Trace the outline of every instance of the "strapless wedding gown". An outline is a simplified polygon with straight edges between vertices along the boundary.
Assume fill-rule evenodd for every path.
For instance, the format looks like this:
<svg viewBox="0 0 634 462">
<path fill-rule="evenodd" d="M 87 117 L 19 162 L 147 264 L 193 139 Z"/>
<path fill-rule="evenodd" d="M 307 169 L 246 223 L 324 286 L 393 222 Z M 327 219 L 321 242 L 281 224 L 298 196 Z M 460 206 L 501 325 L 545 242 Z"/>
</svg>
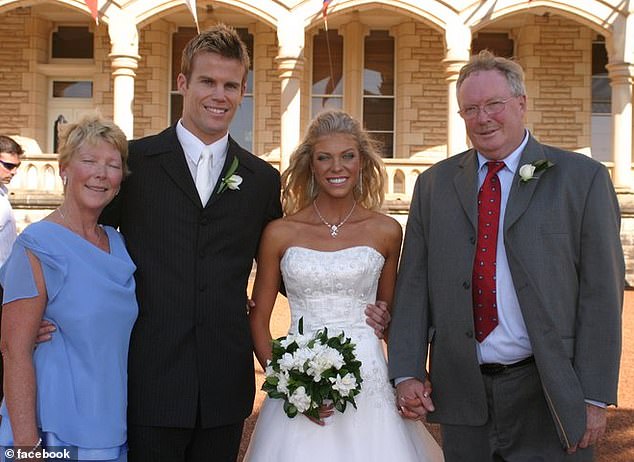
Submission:
<svg viewBox="0 0 634 462">
<path fill-rule="evenodd" d="M 319 426 L 300 414 L 291 420 L 284 412 L 282 400 L 265 398 L 245 459 L 250 462 L 309 462 L 313 461 L 346 462 L 394 461 L 399 462 L 435 462 L 443 460 L 441 449 L 422 423 L 403 419 L 396 410 L 394 389 L 388 379 L 387 366 L 381 342 L 366 323 L 364 311 L 367 304 L 375 302 L 379 276 L 384 263 L 384 257 L 372 247 L 359 246 L 331 252 L 320 251 L 299 247 L 289 247 L 282 258 L 281 267 L 291 311 L 291 331 L 296 331 L 299 319 L 303 317 L 304 334 L 308 334 L 327 327 L 330 335 L 337 335 L 341 330 L 356 343 L 356 356 L 362 363 L 361 371 L 363 379 L 362 390 L 356 398 L 357 409 L 349 405 L 344 413 L 336 412 L 328 418 L 325 426 Z"/>
</svg>

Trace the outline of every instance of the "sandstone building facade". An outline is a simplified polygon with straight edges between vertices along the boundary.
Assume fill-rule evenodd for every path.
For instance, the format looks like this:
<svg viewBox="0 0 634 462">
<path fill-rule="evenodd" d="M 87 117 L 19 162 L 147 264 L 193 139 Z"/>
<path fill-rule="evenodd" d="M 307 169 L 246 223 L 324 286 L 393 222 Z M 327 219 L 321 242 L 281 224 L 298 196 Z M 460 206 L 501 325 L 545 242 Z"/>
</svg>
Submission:
<svg viewBox="0 0 634 462">
<path fill-rule="evenodd" d="M 341 107 L 356 116 L 383 143 L 388 175 L 388 203 L 392 213 L 406 212 L 416 175 L 435 162 L 469 147 L 458 111 L 454 89 L 458 71 L 472 53 L 484 48 L 518 59 L 526 71 L 528 94 L 527 126 L 540 141 L 590 155 L 608 165 L 624 210 L 624 241 L 629 253 L 634 227 L 629 224 L 632 178 L 632 81 L 634 73 L 634 3 L 617 0 L 478 0 L 332 0 L 324 18 L 321 0 L 197 0 L 195 10 L 201 30 L 220 21 L 237 28 L 250 48 L 252 59 L 247 94 L 230 133 L 244 146 L 283 170 L 310 117 L 324 107 Z M 29 155 L 11 187 L 22 224 L 35 220 L 59 202 L 61 189 L 55 157 L 58 125 L 95 109 L 119 124 L 131 139 L 155 133 L 178 119 L 181 101 L 175 86 L 183 45 L 197 30 L 185 0 L 98 0 L 96 22 L 84 0 L 0 0 L 0 133 L 18 136 Z"/>
</svg>

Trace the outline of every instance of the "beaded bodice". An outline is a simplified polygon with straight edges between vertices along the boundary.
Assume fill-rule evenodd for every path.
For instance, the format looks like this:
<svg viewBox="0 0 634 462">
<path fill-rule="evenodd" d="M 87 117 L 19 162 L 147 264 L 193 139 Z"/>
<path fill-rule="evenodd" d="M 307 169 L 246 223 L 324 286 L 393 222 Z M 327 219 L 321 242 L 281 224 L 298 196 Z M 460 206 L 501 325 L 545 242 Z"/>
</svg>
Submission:
<svg viewBox="0 0 634 462">
<path fill-rule="evenodd" d="M 291 311 L 291 332 L 296 330 L 299 319 L 303 317 L 304 333 L 313 332 L 326 326 L 330 329 L 344 330 L 348 335 L 373 331 L 366 325 L 364 311 L 367 304 L 375 302 L 379 276 L 385 259 L 378 251 L 368 246 L 358 246 L 335 251 L 321 251 L 300 247 L 289 247 L 282 258 L 281 267 Z"/>
</svg>

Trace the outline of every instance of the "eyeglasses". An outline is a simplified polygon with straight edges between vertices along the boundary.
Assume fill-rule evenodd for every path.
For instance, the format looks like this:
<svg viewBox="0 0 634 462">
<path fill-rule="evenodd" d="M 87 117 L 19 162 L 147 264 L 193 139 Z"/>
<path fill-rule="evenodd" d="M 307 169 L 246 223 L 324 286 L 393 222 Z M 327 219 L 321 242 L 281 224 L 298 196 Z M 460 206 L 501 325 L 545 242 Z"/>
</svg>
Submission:
<svg viewBox="0 0 634 462">
<path fill-rule="evenodd" d="M 0 163 L 6 170 L 11 171 L 18 168 L 21 164 L 19 163 L 15 163 L 7 162 L 0 160 Z"/>
<path fill-rule="evenodd" d="M 505 108 L 506 103 L 516 96 L 512 96 L 506 99 L 500 100 L 492 101 L 483 105 L 476 106 L 478 105 L 469 106 L 457 112 L 465 119 L 468 120 L 477 117 L 481 110 L 487 115 L 494 115 L 502 112 Z"/>
</svg>

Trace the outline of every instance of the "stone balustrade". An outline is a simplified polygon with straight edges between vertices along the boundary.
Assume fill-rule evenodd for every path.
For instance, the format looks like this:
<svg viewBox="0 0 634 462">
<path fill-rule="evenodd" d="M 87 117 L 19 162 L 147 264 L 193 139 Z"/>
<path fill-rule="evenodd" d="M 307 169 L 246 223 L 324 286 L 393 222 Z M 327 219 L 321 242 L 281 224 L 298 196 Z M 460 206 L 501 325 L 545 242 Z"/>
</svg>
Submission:
<svg viewBox="0 0 634 462">
<path fill-rule="evenodd" d="M 22 158 L 22 164 L 17 174 L 12 181 L 10 187 L 12 202 L 15 208 L 54 208 L 61 202 L 63 191 L 56 154 L 32 154 Z M 386 191 L 386 200 L 388 204 L 388 209 L 397 211 L 404 207 L 406 211 L 414 188 L 417 176 L 442 158 L 429 157 L 424 158 L 398 159 L 384 159 L 387 174 Z M 279 169 L 279 162 L 271 158 L 271 164 Z M 612 163 L 605 163 L 609 170 L 613 169 Z"/>
<path fill-rule="evenodd" d="M 13 204 L 19 231 L 30 223 L 42 219 L 61 203 L 63 196 L 63 187 L 59 174 L 59 169 L 56 154 L 31 154 L 22 158 L 22 165 L 10 185 L 11 202 Z M 439 155 L 438 157 L 431 157 L 404 159 L 384 159 L 387 173 L 385 211 L 393 216 L 404 225 L 406 221 L 410 202 L 417 176 L 443 157 Z M 630 191 L 619 191 L 619 200 L 622 212 L 622 240 L 628 268 L 627 279 L 629 285 L 634 287 L 634 194 Z M 279 161 L 270 158 L 270 163 L 279 169 Z M 614 164 L 606 162 L 606 166 L 612 172 Z"/>
</svg>

